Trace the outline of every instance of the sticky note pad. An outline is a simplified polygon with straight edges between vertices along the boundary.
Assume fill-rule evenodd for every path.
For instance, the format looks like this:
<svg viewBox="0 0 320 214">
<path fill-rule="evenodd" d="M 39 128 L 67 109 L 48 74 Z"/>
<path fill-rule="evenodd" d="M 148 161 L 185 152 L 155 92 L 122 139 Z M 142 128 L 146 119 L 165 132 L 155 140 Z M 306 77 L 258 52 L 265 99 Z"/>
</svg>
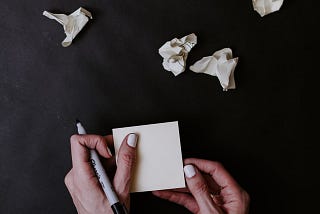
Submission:
<svg viewBox="0 0 320 214">
<path fill-rule="evenodd" d="M 185 182 L 183 170 L 183 165 L 180 141 L 178 122 L 172 122 L 155 124 L 113 129 L 113 134 L 115 150 L 117 155 L 122 142 L 126 135 L 133 133 L 138 134 L 137 153 L 137 157 L 131 188 L 131 192 L 139 192 L 159 190 L 168 189 L 181 188 L 185 187 Z"/>
</svg>

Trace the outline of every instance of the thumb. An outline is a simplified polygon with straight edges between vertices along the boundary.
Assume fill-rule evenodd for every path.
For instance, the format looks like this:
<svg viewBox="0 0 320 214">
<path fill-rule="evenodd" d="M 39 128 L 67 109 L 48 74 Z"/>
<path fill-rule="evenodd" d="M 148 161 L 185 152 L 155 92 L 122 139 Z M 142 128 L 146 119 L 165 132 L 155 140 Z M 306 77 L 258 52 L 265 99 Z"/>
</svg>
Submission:
<svg viewBox="0 0 320 214">
<path fill-rule="evenodd" d="M 200 210 L 200 213 L 207 213 L 218 214 L 223 213 L 222 211 L 217 204 L 216 205 L 210 195 L 206 181 L 202 175 L 195 166 L 191 165 L 185 165 L 184 170 L 186 178 L 187 185 L 191 193 L 194 197 L 197 202 L 198 205 Z"/>
<path fill-rule="evenodd" d="M 119 196 L 122 200 L 124 200 L 128 197 L 130 189 L 131 181 L 133 179 L 131 179 L 136 158 L 136 146 L 138 137 L 136 134 L 132 133 L 128 135 L 127 135 L 125 139 L 123 141 L 119 150 L 117 162 L 117 168 L 114 179 L 114 187 Z"/>
</svg>

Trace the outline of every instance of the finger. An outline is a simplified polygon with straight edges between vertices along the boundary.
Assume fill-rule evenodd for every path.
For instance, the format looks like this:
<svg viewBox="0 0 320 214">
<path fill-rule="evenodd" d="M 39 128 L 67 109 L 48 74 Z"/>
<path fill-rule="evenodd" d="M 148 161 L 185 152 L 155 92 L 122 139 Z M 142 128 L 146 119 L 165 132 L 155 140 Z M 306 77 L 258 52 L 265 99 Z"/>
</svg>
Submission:
<svg viewBox="0 0 320 214">
<path fill-rule="evenodd" d="M 112 178 L 113 179 L 114 173 L 116 170 L 116 164 L 115 159 L 113 156 L 112 158 L 104 159 L 101 160 L 102 164 L 108 173 L 112 173 L 113 176 L 111 178 L 110 176 L 110 180 Z M 111 135 L 105 135 L 107 136 L 103 136 L 106 140 L 108 147 L 111 151 L 112 154 L 114 154 L 114 145 L 113 136 Z"/>
<path fill-rule="evenodd" d="M 138 135 L 132 133 L 126 136 L 121 145 L 119 150 L 117 162 L 117 168 L 116 173 L 114 179 L 114 185 L 115 189 L 119 195 L 120 198 L 125 199 L 129 194 L 131 182 L 131 178 L 136 158 L 136 148 Z"/>
<path fill-rule="evenodd" d="M 218 162 L 217 162 L 206 160 L 192 158 L 188 158 L 190 159 L 185 159 L 184 162 L 186 164 L 191 164 L 197 167 L 199 170 L 209 174 L 219 186 L 223 188 L 227 186 L 235 187 L 240 188 L 240 187 L 230 174 L 226 171 L 224 167 Z"/>
<path fill-rule="evenodd" d="M 222 211 L 219 207 L 219 206 L 214 203 L 209 192 L 207 183 L 199 171 L 192 165 L 185 165 L 184 170 L 186 178 L 187 185 L 191 193 L 194 197 L 197 202 L 198 205 L 201 213 L 210 213 L 217 214 L 222 213 Z"/>
<path fill-rule="evenodd" d="M 219 193 L 221 189 L 221 188 L 213 179 L 209 174 L 202 174 L 202 175 L 204 178 L 208 186 L 209 192 L 212 193 Z M 181 188 L 171 189 L 170 191 L 180 192 L 189 193 L 191 192 L 189 190 L 186 186 L 185 188 Z"/>
<path fill-rule="evenodd" d="M 102 164 L 108 173 L 109 172 L 115 172 L 116 170 L 116 161 L 114 157 L 110 158 L 101 160 Z M 113 136 L 111 135 L 107 135 L 103 136 L 106 140 L 108 147 L 109 148 L 112 155 L 114 156 L 114 149 Z M 112 179 L 114 175 L 115 174 L 113 174 Z"/>
<path fill-rule="evenodd" d="M 216 194 L 220 193 L 221 190 L 221 186 L 216 183 L 210 174 L 204 173 L 202 173 L 203 176 L 208 186 L 209 192 L 212 193 Z"/>
<path fill-rule="evenodd" d="M 103 136 L 106 140 L 107 144 L 110 149 L 113 149 L 114 147 L 114 143 L 113 136 L 111 135 L 105 135 L 107 136 Z"/>
<path fill-rule="evenodd" d="M 196 201 L 195 200 L 192 196 L 186 193 L 178 192 L 169 190 L 166 190 L 162 191 L 153 191 L 152 194 L 158 197 L 178 204 L 183 206 L 193 213 L 197 213 L 199 212 L 199 208 Z"/>
<path fill-rule="evenodd" d="M 112 155 L 107 145 L 106 140 L 102 136 L 94 135 L 73 135 L 70 140 L 71 144 L 72 163 L 74 168 L 81 168 L 87 165 L 90 161 L 90 153 L 89 149 L 95 149 L 98 153 L 100 155 L 106 158 L 110 158 Z"/>
<path fill-rule="evenodd" d="M 180 188 L 170 189 L 170 191 L 178 192 L 185 193 L 190 193 L 189 189 L 186 187 L 182 188 Z"/>
<path fill-rule="evenodd" d="M 221 190 L 221 188 L 213 179 L 209 174 L 202 174 L 202 175 L 204 178 L 208 186 L 208 188 L 210 193 L 214 193 L 218 194 Z M 191 192 L 189 190 L 186 186 L 185 188 L 181 188 L 171 189 L 170 191 L 180 192 L 189 193 Z"/>
</svg>

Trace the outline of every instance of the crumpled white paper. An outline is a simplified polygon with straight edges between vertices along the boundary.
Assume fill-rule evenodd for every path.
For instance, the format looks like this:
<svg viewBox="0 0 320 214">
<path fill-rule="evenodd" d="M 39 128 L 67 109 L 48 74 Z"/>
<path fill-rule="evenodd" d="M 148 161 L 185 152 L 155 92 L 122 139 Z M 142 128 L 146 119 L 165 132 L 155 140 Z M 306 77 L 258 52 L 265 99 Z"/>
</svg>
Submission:
<svg viewBox="0 0 320 214">
<path fill-rule="evenodd" d="M 252 0 L 254 9 L 256 11 L 260 14 L 261 18 L 262 17 L 268 14 L 278 11 L 281 7 L 283 3 L 283 0 Z"/>
<path fill-rule="evenodd" d="M 220 83 L 223 88 L 224 91 L 227 91 L 229 89 L 235 89 L 236 87 L 234 77 L 234 71 L 236 66 L 238 62 L 238 58 L 233 58 L 232 54 L 232 50 L 230 48 L 226 48 L 216 52 L 211 56 L 205 57 L 195 63 L 194 65 L 190 66 L 190 70 L 197 73 L 204 73 L 210 75 L 215 76 L 219 79 Z"/>
<path fill-rule="evenodd" d="M 44 10 L 43 15 L 51 19 L 53 19 L 60 23 L 63 27 L 66 35 L 66 37 L 62 42 L 62 46 L 67 48 L 70 44 L 71 46 L 72 41 L 76 36 L 83 28 L 92 16 L 90 12 L 85 9 L 81 7 L 80 8 L 68 16 L 64 14 L 53 14 Z"/>
<path fill-rule="evenodd" d="M 197 36 L 193 33 L 192 33 L 180 39 L 175 38 L 170 41 L 166 42 L 159 50 L 159 54 L 163 57 L 163 64 L 162 64 L 165 70 L 170 71 L 176 76 L 185 71 L 186 63 L 186 61 L 188 54 L 191 50 L 197 43 Z"/>
</svg>

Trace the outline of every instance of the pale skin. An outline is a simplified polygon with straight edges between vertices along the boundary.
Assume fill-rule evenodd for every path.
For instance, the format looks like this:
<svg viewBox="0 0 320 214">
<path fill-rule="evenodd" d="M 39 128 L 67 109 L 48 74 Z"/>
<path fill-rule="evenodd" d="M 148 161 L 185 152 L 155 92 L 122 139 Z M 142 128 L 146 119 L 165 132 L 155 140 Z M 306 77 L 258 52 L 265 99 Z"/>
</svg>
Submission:
<svg viewBox="0 0 320 214">
<path fill-rule="evenodd" d="M 136 158 L 136 150 L 139 146 L 135 147 L 127 143 L 128 136 L 124 139 L 119 151 L 117 165 L 114 158 L 110 153 L 108 148 L 113 148 L 113 140 L 111 135 L 105 137 L 94 135 L 73 135 L 70 140 L 71 144 L 72 168 L 65 177 L 65 183 L 73 200 L 75 206 L 79 214 L 113 214 L 107 199 L 93 170 L 90 160 L 89 149 L 95 149 L 101 157 L 102 162 L 112 183 L 121 203 L 124 203 L 129 211 L 130 206 L 130 192 L 131 178 Z M 216 214 L 247 214 L 249 209 L 249 194 L 243 189 L 238 184 L 224 168 L 220 163 L 206 160 L 190 158 L 184 160 L 184 164 L 194 169 L 194 173 L 190 178 L 190 174 L 186 173 L 186 178 L 187 188 L 171 190 L 155 191 L 152 193 L 158 197 L 183 206 L 191 212 L 198 214 L 205 214 L 209 213 Z"/>
</svg>

